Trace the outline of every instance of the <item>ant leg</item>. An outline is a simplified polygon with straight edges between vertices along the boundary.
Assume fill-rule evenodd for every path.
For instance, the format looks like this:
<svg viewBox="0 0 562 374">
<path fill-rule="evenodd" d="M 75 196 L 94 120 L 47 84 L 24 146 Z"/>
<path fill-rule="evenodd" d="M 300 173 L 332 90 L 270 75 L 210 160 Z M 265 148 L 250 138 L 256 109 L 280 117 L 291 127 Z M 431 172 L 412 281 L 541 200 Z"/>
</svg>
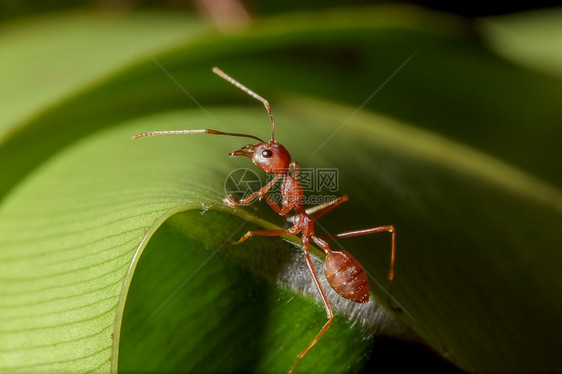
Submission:
<svg viewBox="0 0 562 374">
<path fill-rule="evenodd" d="M 282 209 L 270 196 L 270 195 L 264 192 L 263 195 L 263 196 L 266 200 L 266 201 L 275 212 L 276 213 L 282 215 L 284 215 L 282 211 Z"/>
<path fill-rule="evenodd" d="M 297 360 L 288 374 L 292 374 L 298 364 L 311 348 L 317 343 L 327 330 L 331 324 L 334 316 L 330 303 L 320 283 L 320 281 L 313 265 L 309 252 L 309 241 L 303 237 L 302 245 L 304 250 L 306 263 L 313 278 L 315 284 L 320 293 L 327 315 L 327 321 L 317 335 L 299 355 L 298 354 Z M 270 236 L 293 235 L 299 233 L 295 227 L 292 227 L 287 230 L 274 230 L 252 231 L 247 232 L 237 243 L 240 243 L 253 236 Z"/>
<path fill-rule="evenodd" d="M 294 234 L 290 229 L 288 230 L 272 230 L 252 231 L 248 231 L 245 235 L 241 237 L 237 244 L 239 244 L 243 242 L 253 236 L 276 236 L 289 235 Z"/>
<path fill-rule="evenodd" d="M 326 311 L 328 319 L 322 328 L 316 336 L 302 352 L 298 356 L 297 360 L 289 372 L 291 374 L 295 371 L 297 365 L 308 352 L 320 339 L 328 329 L 331 324 L 333 320 L 334 316 L 331 306 L 327 297 L 320 283 L 319 279 L 312 262 L 308 249 L 308 241 L 304 242 L 303 240 L 303 248 L 305 252 L 305 257 L 307 265 L 313 277 L 314 282 L 321 295 Z"/>
<path fill-rule="evenodd" d="M 265 193 L 263 193 L 263 197 L 265 197 L 267 202 L 274 211 L 278 214 L 282 216 L 285 216 L 288 212 L 294 208 L 295 204 L 290 202 L 286 205 L 279 206 L 270 196 L 269 194 Z M 293 217 L 286 219 L 291 222 L 293 221 Z"/>
<path fill-rule="evenodd" d="M 388 303 L 391 309 L 395 312 L 399 312 L 402 310 L 398 307 L 393 306 L 392 301 L 392 283 L 394 276 L 394 268 L 396 253 L 396 244 L 395 246 L 396 232 L 394 226 L 390 225 L 386 226 L 382 226 L 347 232 L 331 235 L 326 236 L 321 239 L 328 241 L 335 239 L 345 238 L 373 234 L 383 232 L 389 232 L 392 234 L 391 241 L 391 255 L 389 271 L 388 276 L 389 283 L 388 288 Z"/>
<path fill-rule="evenodd" d="M 337 207 L 343 203 L 349 200 L 348 195 L 344 195 L 338 198 L 331 201 L 306 209 L 306 214 L 310 216 L 313 220 L 317 220 Z M 291 217 L 287 220 L 291 220 L 293 217 Z"/>
<path fill-rule="evenodd" d="M 344 195 L 340 197 L 331 201 L 306 209 L 306 214 L 314 220 L 317 220 L 337 207 L 343 203 L 349 200 L 348 195 Z M 287 221 L 291 223 L 294 221 L 294 216 L 292 216 L 287 218 Z"/>
<path fill-rule="evenodd" d="M 324 240 L 314 235 L 311 237 L 316 244 L 327 254 L 331 253 L 332 251 L 327 242 L 327 241 Z"/>
<path fill-rule="evenodd" d="M 272 236 L 293 235 L 298 234 L 300 231 L 297 227 L 293 226 L 288 229 L 284 230 L 265 230 L 253 231 L 249 231 L 243 236 L 241 238 L 237 243 L 238 244 L 242 243 L 244 241 L 253 236 Z"/>
<path fill-rule="evenodd" d="M 245 199 L 239 201 L 235 201 L 232 195 L 228 195 L 222 200 L 231 206 L 248 205 L 257 198 L 262 198 L 267 192 L 283 175 L 276 175 L 272 180 L 259 190 L 255 192 L 250 195 Z"/>
</svg>

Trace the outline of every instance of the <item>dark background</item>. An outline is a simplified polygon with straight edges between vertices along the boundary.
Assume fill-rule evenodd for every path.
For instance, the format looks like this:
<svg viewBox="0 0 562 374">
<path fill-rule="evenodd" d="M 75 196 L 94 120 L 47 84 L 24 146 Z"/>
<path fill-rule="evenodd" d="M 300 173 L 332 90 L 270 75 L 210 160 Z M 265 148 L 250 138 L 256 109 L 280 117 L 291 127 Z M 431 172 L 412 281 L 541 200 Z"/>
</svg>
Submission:
<svg viewBox="0 0 562 374">
<path fill-rule="evenodd" d="M 349 7 L 360 5 L 403 4 L 410 4 L 458 15 L 469 18 L 497 15 L 555 6 L 560 5 L 560 1 L 550 1 L 546 0 L 520 3 L 514 2 L 486 2 L 462 1 L 450 2 L 421 0 L 401 1 L 348 0 L 344 5 L 341 1 L 311 0 L 305 2 L 298 0 L 286 0 L 282 2 L 268 1 L 253 1 L 247 0 L 242 2 L 252 13 L 265 15 L 298 10 L 305 10 L 343 6 Z M 49 0 L 40 2 L 29 0 L 1 0 L 0 5 L 0 20 L 21 17 L 38 13 L 84 7 L 101 7 L 130 9 L 139 8 L 161 8 L 194 9 L 194 2 L 187 0 L 169 0 L 165 1 L 147 0 L 118 0 L 114 1 L 102 0 L 77 0 L 70 3 L 65 0 Z"/>
</svg>

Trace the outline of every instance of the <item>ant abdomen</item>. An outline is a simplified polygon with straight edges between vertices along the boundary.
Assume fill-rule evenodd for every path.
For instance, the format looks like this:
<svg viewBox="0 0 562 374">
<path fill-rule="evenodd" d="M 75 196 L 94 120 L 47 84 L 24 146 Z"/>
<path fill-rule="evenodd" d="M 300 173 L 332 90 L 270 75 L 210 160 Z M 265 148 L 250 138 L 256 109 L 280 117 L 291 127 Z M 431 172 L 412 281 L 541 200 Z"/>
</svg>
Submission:
<svg viewBox="0 0 562 374">
<path fill-rule="evenodd" d="M 332 288 L 343 297 L 352 301 L 359 303 L 365 303 L 369 301 L 369 287 L 367 275 L 363 267 L 358 260 L 347 251 L 334 251 L 328 253 L 325 260 L 324 269 L 326 277 Z"/>
</svg>

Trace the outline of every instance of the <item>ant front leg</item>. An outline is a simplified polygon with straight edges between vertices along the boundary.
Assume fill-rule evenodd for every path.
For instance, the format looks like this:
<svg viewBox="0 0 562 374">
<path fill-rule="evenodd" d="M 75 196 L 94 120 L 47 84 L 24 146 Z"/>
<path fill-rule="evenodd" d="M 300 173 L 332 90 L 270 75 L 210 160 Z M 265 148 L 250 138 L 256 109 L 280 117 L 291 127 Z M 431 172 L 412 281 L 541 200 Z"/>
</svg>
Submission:
<svg viewBox="0 0 562 374">
<path fill-rule="evenodd" d="M 264 192 L 263 197 L 265 197 L 266 201 L 275 213 L 279 214 L 280 215 L 284 215 L 283 210 L 275 201 L 270 195 Z"/>
<path fill-rule="evenodd" d="M 257 198 L 261 199 L 262 197 L 267 195 L 267 191 L 269 191 L 274 184 L 283 176 L 281 175 L 276 175 L 272 180 L 259 190 L 253 193 L 246 198 L 237 202 L 229 193 L 223 200 L 224 202 L 234 207 L 242 205 L 248 205 Z"/>
<path fill-rule="evenodd" d="M 387 296 L 388 294 L 388 303 L 391 309 L 395 312 L 399 312 L 402 310 L 398 307 L 395 307 L 392 302 L 392 284 L 394 276 L 394 268 L 396 253 L 396 231 L 393 225 L 389 225 L 387 226 L 383 226 L 347 232 L 331 235 L 321 238 L 327 241 L 329 240 L 367 235 L 383 232 L 389 232 L 392 234 L 391 239 L 391 256 L 388 277 L 389 282 Z"/>
</svg>

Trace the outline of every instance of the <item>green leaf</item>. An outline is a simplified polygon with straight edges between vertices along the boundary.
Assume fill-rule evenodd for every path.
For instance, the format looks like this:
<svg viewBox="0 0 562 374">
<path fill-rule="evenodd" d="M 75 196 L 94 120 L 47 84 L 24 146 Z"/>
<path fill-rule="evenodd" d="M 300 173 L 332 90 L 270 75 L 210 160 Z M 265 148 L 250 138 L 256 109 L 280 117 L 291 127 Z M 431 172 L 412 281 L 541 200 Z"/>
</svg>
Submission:
<svg viewBox="0 0 562 374">
<path fill-rule="evenodd" d="M 147 13 L 139 12 L 121 16 L 116 14 L 97 12 L 72 12 L 22 20 L 3 26 L 0 54 L 4 67 L 1 72 L 3 88 L 0 92 L 0 99 L 3 103 L 2 120 L 0 124 L 0 136 L 5 136 L 7 131 L 15 124 L 30 120 L 39 115 L 45 110 L 64 101 L 68 96 L 80 90 L 88 89 L 98 84 L 115 73 L 160 51 L 167 50 L 192 39 L 203 32 L 204 28 L 195 18 L 184 15 L 156 12 Z M 140 23 L 144 27 L 137 27 Z"/>
<path fill-rule="evenodd" d="M 209 73 L 216 64 L 271 101 L 277 125 L 276 136 L 304 168 L 335 168 L 339 173 L 337 195 L 348 194 L 351 201 L 321 220 L 317 231 L 337 232 L 387 224 L 395 225 L 399 234 L 394 295 L 404 309 L 400 325 L 374 303 L 357 319 L 349 319 L 350 304 L 333 295 L 339 314 L 330 330 L 299 365 L 299 371 L 360 372 L 369 361 L 372 335 L 381 332 L 423 341 L 460 368 L 472 371 L 559 371 L 561 291 L 559 242 L 562 221 L 558 157 L 561 83 L 513 66 L 491 55 L 452 20 L 410 9 L 384 8 L 287 15 L 269 19 L 234 34 L 197 36 L 159 55 L 159 43 L 147 44 L 136 64 L 113 50 L 117 62 L 97 71 L 93 60 L 87 76 L 74 75 L 61 91 L 46 89 L 34 99 L 33 110 L 27 117 L 21 92 L 10 108 L 0 149 L 0 368 L 4 371 L 136 371 L 158 369 L 197 371 L 287 371 L 326 320 L 321 304 L 296 289 L 313 287 L 298 249 L 279 238 L 254 238 L 239 246 L 222 245 L 252 227 L 286 224 L 263 203 L 234 211 L 223 206 L 225 177 L 236 168 L 253 167 L 247 159 L 228 158 L 226 153 L 243 145 L 240 140 L 206 135 L 129 140 L 132 134 L 157 129 L 213 128 L 268 137 L 268 117 L 259 103 Z M 372 277 L 372 291 L 376 299 L 384 300 L 391 245 L 387 234 L 342 240 L 340 244 L 359 258 Z M 134 17 L 124 27 L 125 40 L 133 39 L 138 28 Z M 87 30 L 77 22 L 60 35 Z M 196 98 L 206 112 L 192 105 L 186 91 Z M 63 48 L 73 44 L 54 37 L 53 42 Z M 240 107 L 241 101 L 253 105 L 251 111 Z M 68 57 L 59 53 L 57 66 Z M 29 39 L 45 30 L 39 26 Z M 396 118 L 374 114 L 373 109 Z"/>
<path fill-rule="evenodd" d="M 559 47 L 562 42 L 562 8 L 553 8 L 513 14 L 500 17 L 483 18 L 480 22 L 480 26 L 485 33 L 487 40 L 493 49 L 505 57 L 523 65 L 552 74 L 558 78 L 562 78 L 562 51 Z"/>
</svg>

